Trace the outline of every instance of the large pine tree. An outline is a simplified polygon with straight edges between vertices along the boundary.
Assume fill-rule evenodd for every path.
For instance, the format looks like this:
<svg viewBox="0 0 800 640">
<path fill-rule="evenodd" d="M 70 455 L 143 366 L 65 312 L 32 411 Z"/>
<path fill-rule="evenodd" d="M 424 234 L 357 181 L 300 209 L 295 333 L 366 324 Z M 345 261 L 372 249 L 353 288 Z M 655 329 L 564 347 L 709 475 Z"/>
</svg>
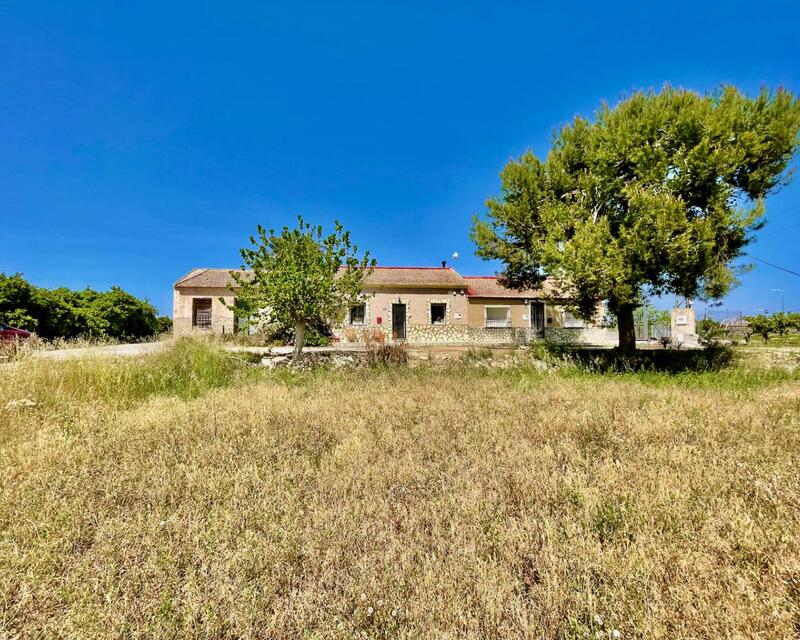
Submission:
<svg viewBox="0 0 800 640">
<path fill-rule="evenodd" d="M 472 234 L 480 257 L 504 261 L 503 279 L 512 287 L 536 286 L 546 277 L 554 278 L 559 294 L 572 300 L 577 312 L 588 318 L 603 299 L 618 319 L 620 349 L 627 352 L 635 349 L 633 313 L 646 295 L 671 293 L 684 298 L 718 299 L 738 282 L 733 264 L 764 222 L 764 198 L 786 182 L 785 170 L 797 146 L 800 127 L 800 102 L 786 90 L 764 91 L 750 99 L 731 86 L 709 96 L 667 87 L 659 93 L 639 91 L 613 108 L 603 104 L 592 121 L 579 117 L 558 132 L 545 162 L 528 152 L 502 169 L 502 196 L 488 201 L 486 219 L 476 219 Z"/>
</svg>

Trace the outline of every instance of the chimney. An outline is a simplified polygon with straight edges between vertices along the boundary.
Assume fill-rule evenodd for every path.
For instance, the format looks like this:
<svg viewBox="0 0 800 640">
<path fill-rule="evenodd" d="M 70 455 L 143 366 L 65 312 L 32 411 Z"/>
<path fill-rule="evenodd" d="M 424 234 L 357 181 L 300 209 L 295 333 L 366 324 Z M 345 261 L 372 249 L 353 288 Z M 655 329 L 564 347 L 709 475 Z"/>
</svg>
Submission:
<svg viewBox="0 0 800 640">
<path fill-rule="evenodd" d="M 446 268 L 446 260 L 442 260 L 441 262 L 441 266 L 442 268 Z"/>
</svg>

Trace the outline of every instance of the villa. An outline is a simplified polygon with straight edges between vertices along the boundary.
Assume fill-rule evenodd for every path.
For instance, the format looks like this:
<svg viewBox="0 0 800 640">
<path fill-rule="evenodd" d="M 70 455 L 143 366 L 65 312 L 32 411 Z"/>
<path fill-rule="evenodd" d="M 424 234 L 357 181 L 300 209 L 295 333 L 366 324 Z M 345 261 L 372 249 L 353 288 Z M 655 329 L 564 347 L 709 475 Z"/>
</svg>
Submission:
<svg viewBox="0 0 800 640">
<path fill-rule="evenodd" d="M 596 322 L 588 323 L 573 316 L 553 299 L 547 282 L 538 290 L 515 290 L 502 286 L 495 276 L 463 276 L 443 262 L 441 267 L 376 267 L 364 280 L 365 302 L 349 309 L 342 324 L 332 327 L 335 340 L 341 343 L 361 343 L 369 341 L 400 341 L 412 344 L 525 344 L 537 338 L 561 342 L 604 342 L 616 339 L 616 333 L 599 327 L 600 312 Z M 234 282 L 229 269 L 199 269 L 191 270 L 174 284 L 173 324 L 175 335 L 184 335 L 196 331 L 210 331 L 221 335 L 237 331 L 237 322 L 231 309 L 236 293 L 229 288 Z"/>
</svg>

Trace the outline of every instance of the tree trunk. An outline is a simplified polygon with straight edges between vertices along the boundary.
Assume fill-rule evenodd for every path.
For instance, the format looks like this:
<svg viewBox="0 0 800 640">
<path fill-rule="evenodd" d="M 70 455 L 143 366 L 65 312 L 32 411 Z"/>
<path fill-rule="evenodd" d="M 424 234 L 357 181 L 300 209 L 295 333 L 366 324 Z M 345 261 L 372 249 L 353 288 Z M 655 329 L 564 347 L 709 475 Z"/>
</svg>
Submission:
<svg viewBox="0 0 800 640">
<path fill-rule="evenodd" d="M 306 324 L 304 321 L 297 321 L 295 327 L 293 359 L 297 361 L 300 357 L 303 346 Z"/>
<path fill-rule="evenodd" d="M 635 306 L 628 304 L 618 306 L 617 316 L 619 343 L 619 349 L 623 354 L 628 355 L 635 353 L 636 349 L 636 338 L 634 322 L 634 314 Z"/>
</svg>

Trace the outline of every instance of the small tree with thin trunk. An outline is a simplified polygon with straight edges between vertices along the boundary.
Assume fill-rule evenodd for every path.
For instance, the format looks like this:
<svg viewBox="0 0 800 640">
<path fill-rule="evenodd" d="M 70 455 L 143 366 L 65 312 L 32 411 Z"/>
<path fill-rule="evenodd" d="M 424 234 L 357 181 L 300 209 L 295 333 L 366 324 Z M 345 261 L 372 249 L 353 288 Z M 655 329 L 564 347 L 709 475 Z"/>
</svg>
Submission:
<svg viewBox="0 0 800 640">
<path fill-rule="evenodd" d="M 472 235 L 479 257 L 503 261 L 505 283 L 515 288 L 534 287 L 550 276 L 557 296 L 569 298 L 573 309 L 586 319 L 595 314 L 598 302 L 606 299 L 617 320 L 620 349 L 627 353 L 635 349 L 634 312 L 647 295 L 674 294 L 682 298 L 718 299 L 738 282 L 733 264 L 763 224 L 764 198 L 785 182 L 782 175 L 797 146 L 800 127 L 800 102 L 787 91 L 763 91 L 752 100 L 731 86 L 709 96 L 667 87 L 661 93 L 639 92 L 612 108 L 603 104 L 593 121 L 578 117 L 557 133 L 545 162 L 529 153 L 509 162 L 501 173 L 502 197 L 488 200 L 487 220 L 475 220 Z"/>
<path fill-rule="evenodd" d="M 764 342 L 768 342 L 770 335 L 776 332 L 777 328 L 775 318 L 767 315 L 759 315 L 755 316 L 750 316 L 745 319 L 748 321 L 751 334 L 760 335 Z"/>
<path fill-rule="evenodd" d="M 333 233 L 324 236 L 322 227 L 309 225 L 299 215 L 297 228 L 284 227 L 278 235 L 272 228 L 268 232 L 259 224 L 256 237 L 250 236 L 251 247 L 240 250 L 247 274 L 232 273 L 237 300 L 235 312 L 245 319 L 268 313 L 271 319 L 294 329 L 294 359 L 300 358 L 307 326 L 318 323 L 334 323 L 342 320 L 347 309 L 363 300 L 362 291 L 364 277 L 375 264 L 367 251 L 359 257 L 357 246 L 350 243 L 350 233 L 336 220 Z"/>
</svg>

